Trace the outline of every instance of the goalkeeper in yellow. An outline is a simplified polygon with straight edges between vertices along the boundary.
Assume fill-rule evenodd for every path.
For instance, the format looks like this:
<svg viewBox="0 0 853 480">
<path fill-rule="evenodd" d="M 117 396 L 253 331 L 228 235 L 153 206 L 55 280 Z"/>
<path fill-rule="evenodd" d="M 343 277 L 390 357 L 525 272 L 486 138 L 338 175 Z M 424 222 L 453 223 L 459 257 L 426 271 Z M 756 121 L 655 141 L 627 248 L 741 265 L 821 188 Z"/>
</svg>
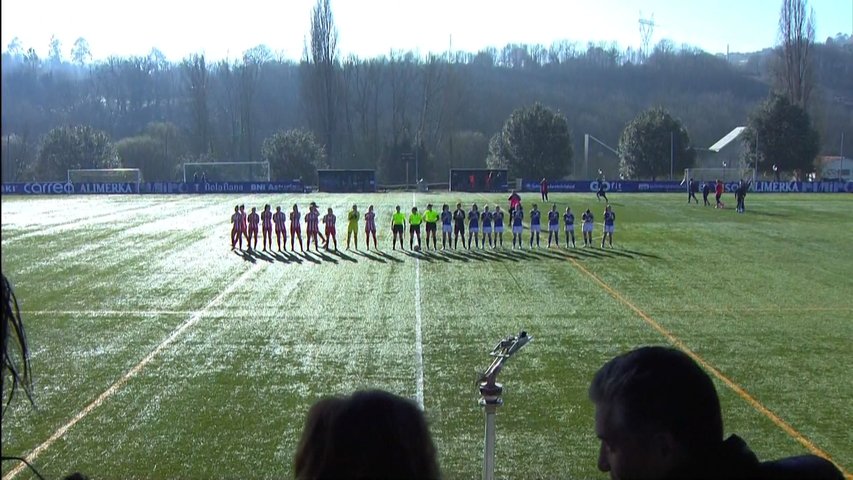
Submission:
<svg viewBox="0 0 853 480">
<path fill-rule="evenodd" d="M 354 245 L 356 250 L 358 250 L 358 242 L 357 238 L 358 234 L 358 222 L 360 215 L 357 209 L 357 205 L 354 204 L 351 211 L 348 212 L 347 217 L 347 236 L 346 247 L 349 251 L 350 247 L 350 240 L 352 236 L 354 239 Z"/>
</svg>

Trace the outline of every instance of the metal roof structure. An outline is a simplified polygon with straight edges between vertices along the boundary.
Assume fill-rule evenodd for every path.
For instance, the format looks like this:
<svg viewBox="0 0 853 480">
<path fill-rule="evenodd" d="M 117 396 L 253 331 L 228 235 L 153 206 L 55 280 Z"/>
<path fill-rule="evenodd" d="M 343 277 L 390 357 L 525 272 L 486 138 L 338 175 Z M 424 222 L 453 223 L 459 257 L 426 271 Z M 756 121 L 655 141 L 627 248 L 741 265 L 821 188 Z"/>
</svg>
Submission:
<svg viewBox="0 0 853 480">
<path fill-rule="evenodd" d="M 741 135 L 741 133 L 745 130 L 746 126 L 740 126 L 735 128 L 709 148 L 710 151 L 718 152 Z"/>
</svg>

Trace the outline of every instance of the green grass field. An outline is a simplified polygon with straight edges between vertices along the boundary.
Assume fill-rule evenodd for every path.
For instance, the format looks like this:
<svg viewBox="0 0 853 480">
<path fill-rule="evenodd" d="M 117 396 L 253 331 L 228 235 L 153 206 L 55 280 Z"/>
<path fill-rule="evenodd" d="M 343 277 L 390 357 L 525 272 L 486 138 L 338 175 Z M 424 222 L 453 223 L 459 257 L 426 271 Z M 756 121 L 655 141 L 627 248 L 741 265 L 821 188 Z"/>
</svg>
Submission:
<svg viewBox="0 0 853 480">
<path fill-rule="evenodd" d="M 390 215 L 394 205 L 488 202 L 506 207 L 505 195 L 430 194 L 217 196 L 2 197 L 2 269 L 15 285 L 31 345 L 36 409 L 18 395 L 3 420 L 3 455 L 26 455 L 41 446 L 33 462 L 48 479 L 79 470 L 99 479 L 154 478 L 287 478 L 292 476 L 292 459 L 307 409 L 317 398 L 375 386 L 415 399 L 421 393 L 446 478 L 472 479 L 481 477 L 484 414 L 477 404 L 476 372 L 489 364 L 488 352 L 499 339 L 525 328 L 535 338 L 502 372 L 505 405 L 497 411 L 497 475 L 501 478 L 605 478 L 596 468 L 598 446 L 593 429 L 593 407 L 585 397 L 592 373 L 610 357 L 639 345 L 681 342 L 846 470 L 853 470 L 853 227 L 853 195 L 749 195 L 746 214 L 686 204 L 682 195 L 612 195 L 617 221 L 614 249 L 544 249 L 515 251 L 509 249 L 414 255 L 391 250 Z M 235 203 L 304 206 L 312 200 L 337 212 L 339 246 L 344 246 L 342 215 L 351 203 L 377 206 L 381 253 L 347 252 L 284 256 L 238 254 L 229 249 L 229 217 Z M 742 435 L 762 459 L 809 452 L 805 445 L 717 378 L 727 432 Z M 569 203 L 577 213 L 590 206 L 600 222 L 603 208 L 593 195 L 551 194 L 561 211 Z M 4 480 L 18 463 L 3 462 Z M 33 478 L 26 469 L 15 478 Z"/>
</svg>

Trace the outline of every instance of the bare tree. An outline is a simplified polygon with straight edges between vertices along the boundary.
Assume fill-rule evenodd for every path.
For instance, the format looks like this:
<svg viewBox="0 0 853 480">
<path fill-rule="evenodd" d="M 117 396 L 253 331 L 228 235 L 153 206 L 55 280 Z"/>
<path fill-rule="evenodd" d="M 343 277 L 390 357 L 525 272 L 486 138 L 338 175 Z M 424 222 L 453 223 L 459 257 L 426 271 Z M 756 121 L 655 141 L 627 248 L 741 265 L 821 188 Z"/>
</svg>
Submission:
<svg viewBox="0 0 853 480">
<path fill-rule="evenodd" d="M 335 140 L 337 127 L 338 81 L 337 69 L 338 63 L 337 34 L 331 9 L 330 0 L 317 0 L 312 12 L 310 31 L 310 49 L 306 47 L 305 58 L 305 74 L 302 87 L 303 97 L 307 103 L 307 113 L 313 128 L 324 142 L 330 165 L 334 164 L 337 151 Z"/>
<path fill-rule="evenodd" d="M 780 11 L 779 24 L 780 47 L 778 51 L 780 56 L 777 72 L 777 78 L 778 86 L 792 103 L 807 109 L 810 95 L 814 85 L 812 58 L 815 34 L 814 9 L 808 9 L 807 0 L 783 0 Z"/>
<path fill-rule="evenodd" d="M 203 54 L 195 54 L 183 61 L 183 68 L 187 82 L 188 96 L 191 101 L 192 116 L 194 125 L 193 140 L 194 150 L 197 155 L 211 154 L 210 129 L 210 119 L 208 101 L 208 68 Z"/>
</svg>

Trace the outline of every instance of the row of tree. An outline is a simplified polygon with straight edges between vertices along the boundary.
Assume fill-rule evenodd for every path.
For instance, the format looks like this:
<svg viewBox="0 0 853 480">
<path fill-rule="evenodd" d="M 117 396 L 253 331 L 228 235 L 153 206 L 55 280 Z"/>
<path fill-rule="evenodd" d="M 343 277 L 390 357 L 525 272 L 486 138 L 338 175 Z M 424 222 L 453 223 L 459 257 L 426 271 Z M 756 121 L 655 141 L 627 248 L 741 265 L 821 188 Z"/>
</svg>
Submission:
<svg viewBox="0 0 853 480">
<path fill-rule="evenodd" d="M 338 58 L 337 39 L 329 0 L 319 0 L 311 18 L 310 46 L 299 64 L 278 58 L 264 45 L 246 51 L 240 60 L 210 63 L 203 55 L 193 55 L 174 65 L 155 50 L 147 57 L 113 58 L 94 64 L 87 61 L 85 42 L 77 41 L 72 63 L 55 56 L 44 60 L 14 44 L 2 56 L 3 181 L 65 174 L 49 170 L 40 153 L 56 128 L 80 124 L 113 139 L 117 161 L 125 166 L 142 168 L 146 179 L 174 179 L 185 161 L 256 161 L 274 158 L 284 147 L 271 146 L 289 137 L 294 144 L 322 146 L 322 150 L 281 164 L 281 176 L 305 176 L 311 165 L 327 165 L 334 168 L 377 168 L 381 181 L 395 183 L 406 179 L 405 153 L 417 153 L 423 178 L 444 180 L 448 168 L 507 164 L 514 171 L 513 161 L 531 162 L 537 166 L 524 172 L 551 177 L 580 174 L 574 163 L 585 132 L 620 145 L 620 157 L 594 147 L 589 165 L 633 177 L 660 175 L 660 171 L 619 164 L 632 144 L 665 147 L 664 153 L 647 154 L 670 168 L 670 144 L 677 142 L 676 163 L 690 163 L 695 148 L 710 144 L 772 103 L 770 80 L 782 86 L 775 61 L 746 62 L 741 66 L 690 48 L 676 49 L 670 42 L 661 42 L 647 59 L 609 45 L 554 44 L 550 47 L 510 45 L 501 50 L 489 49 L 473 54 L 457 52 L 423 58 L 407 52 L 372 59 Z M 815 119 L 818 151 L 836 153 L 842 131 L 853 129 L 853 99 L 846 98 L 853 89 L 853 46 L 847 37 L 812 47 L 809 102 L 787 101 Z M 653 108 L 666 121 L 658 138 L 631 126 Z M 784 163 L 777 157 L 783 146 L 769 150 L 772 133 L 755 132 L 767 149 L 754 159 Z M 517 131 L 526 120 L 535 124 L 537 143 L 522 148 Z M 554 134 L 555 125 L 540 118 L 543 111 L 555 113 L 565 123 L 566 133 Z M 807 171 L 815 154 L 792 162 Z M 780 52 L 764 52 L 750 58 L 783 58 Z M 636 141 L 624 140 L 627 131 L 636 131 Z M 544 159 L 564 164 L 558 170 Z"/>
</svg>

